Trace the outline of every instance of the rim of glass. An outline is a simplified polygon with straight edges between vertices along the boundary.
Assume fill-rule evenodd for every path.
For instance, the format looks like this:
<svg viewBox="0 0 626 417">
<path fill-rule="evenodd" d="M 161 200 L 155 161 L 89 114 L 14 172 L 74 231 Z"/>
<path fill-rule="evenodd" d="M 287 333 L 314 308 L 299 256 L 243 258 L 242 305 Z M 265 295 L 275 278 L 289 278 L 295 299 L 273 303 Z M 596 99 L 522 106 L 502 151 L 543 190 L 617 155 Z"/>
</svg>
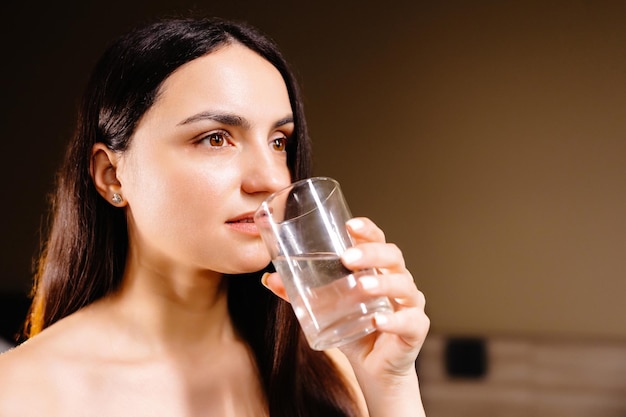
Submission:
<svg viewBox="0 0 626 417">
<path fill-rule="evenodd" d="M 279 196 L 289 191 L 306 183 L 323 182 L 328 182 L 333 184 L 334 186 L 333 190 L 325 197 L 324 201 L 328 200 L 340 187 L 338 181 L 330 177 L 318 176 L 317 177 L 313 177 L 302 179 L 290 184 L 282 189 L 273 193 L 262 202 L 256 212 L 254 217 L 256 218 L 260 213 L 266 211 L 263 209 Z M 275 222 L 275 224 L 283 224 L 292 222 L 317 210 L 317 208 L 313 209 L 294 217 L 279 222 Z M 271 218 L 271 214 L 266 217 Z"/>
</svg>

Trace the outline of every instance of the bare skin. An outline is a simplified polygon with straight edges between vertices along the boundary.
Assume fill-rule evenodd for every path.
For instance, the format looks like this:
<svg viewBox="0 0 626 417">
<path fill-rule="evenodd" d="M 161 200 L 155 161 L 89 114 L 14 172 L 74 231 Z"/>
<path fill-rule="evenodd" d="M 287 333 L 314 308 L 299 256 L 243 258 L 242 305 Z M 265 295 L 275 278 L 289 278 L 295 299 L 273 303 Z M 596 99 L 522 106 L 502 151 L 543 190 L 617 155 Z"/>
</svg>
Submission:
<svg viewBox="0 0 626 417">
<path fill-rule="evenodd" d="M 228 314 L 224 275 L 262 270 L 270 258 L 250 217 L 265 197 L 290 183 L 285 146 L 294 129 L 289 99 L 283 79 L 272 65 L 242 45 L 232 44 L 182 66 L 166 80 L 154 105 L 142 117 L 127 151 L 120 155 L 97 143 L 92 150 L 91 172 L 95 187 L 105 200 L 111 202 L 114 192 L 124 199 L 110 203 L 126 213 L 129 233 L 129 251 L 121 289 L 54 324 L 24 344 L 0 356 L 0 417 L 180 416 L 267 417 L 267 405 L 249 348 L 237 335 Z M 348 346 L 327 352 L 351 385 L 364 417 L 418 417 L 424 415 L 414 363 L 430 325 L 424 311 L 424 298 L 404 264 L 402 253 L 392 244 L 386 243 L 383 232 L 368 219 L 356 219 L 347 225 L 358 247 L 344 254 L 343 264 L 352 269 L 377 268 L 382 274 L 360 282 L 364 291 L 392 298 L 396 312 L 376 319 L 378 332 Z M 285 297 L 281 279 L 274 273 L 265 279 L 266 286 L 279 296 Z"/>
<path fill-rule="evenodd" d="M 266 406 L 248 348 L 234 335 L 228 319 L 196 340 L 190 335 L 186 338 L 189 343 L 181 344 L 181 339 L 168 341 L 164 338 L 148 341 L 154 336 L 145 333 L 138 338 L 133 329 L 145 313 L 126 307 L 121 299 L 111 299 L 92 305 L 60 322 L 21 347 L 1 356 L 0 361 L 3 377 L 0 386 L 0 415 L 5 416 L 226 416 L 266 416 Z M 191 326 L 194 322 L 201 325 L 197 312 L 185 310 L 182 306 L 173 306 L 162 312 L 172 320 L 183 318 Z"/>
<path fill-rule="evenodd" d="M 93 147 L 92 176 L 98 192 L 110 203 L 113 192 L 123 196 L 123 202 L 113 204 L 126 212 L 129 231 L 129 253 L 121 289 L 113 295 L 91 305 L 49 327 L 29 341 L 0 357 L 0 416 L 265 416 L 267 407 L 248 347 L 237 337 L 228 314 L 223 274 L 260 270 L 270 261 L 259 235 L 248 222 L 238 220 L 252 212 L 268 194 L 290 183 L 283 140 L 292 133 L 291 106 L 282 77 L 272 65 L 245 47 L 233 44 L 182 66 L 165 81 L 159 98 L 141 119 L 128 150 L 123 154 L 114 153 L 100 143 Z M 226 115 L 243 123 L 230 124 Z"/>
</svg>

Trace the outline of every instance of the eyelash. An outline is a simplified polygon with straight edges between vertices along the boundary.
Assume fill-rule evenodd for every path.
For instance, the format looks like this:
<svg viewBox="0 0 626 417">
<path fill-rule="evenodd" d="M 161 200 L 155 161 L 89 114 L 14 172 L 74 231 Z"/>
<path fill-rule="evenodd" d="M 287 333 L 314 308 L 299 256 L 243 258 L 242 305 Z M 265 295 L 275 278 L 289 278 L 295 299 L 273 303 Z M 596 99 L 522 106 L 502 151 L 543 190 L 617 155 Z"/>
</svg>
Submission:
<svg viewBox="0 0 626 417">
<path fill-rule="evenodd" d="M 228 139 L 230 136 L 227 132 L 221 131 L 215 131 L 217 132 L 212 132 L 201 138 L 200 142 L 202 142 L 207 141 L 210 146 L 215 148 L 224 147 L 227 143 L 228 145 Z M 219 145 L 215 145 L 211 143 L 214 138 L 218 138 L 222 141 L 224 141 Z"/>
<path fill-rule="evenodd" d="M 288 147 L 290 142 L 290 138 L 288 136 L 284 135 L 283 136 L 276 138 L 271 141 L 271 145 L 274 146 L 276 145 L 278 141 L 280 141 L 282 146 L 282 149 L 276 149 L 277 151 L 284 152 L 286 151 Z"/>
<path fill-rule="evenodd" d="M 221 148 L 229 145 L 229 141 L 230 135 L 225 131 L 214 131 L 202 137 L 199 141 L 199 143 L 207 142 L 210 147 L 215 148 Z M 274 151 L 275 150 L 279 152 L 286 152 L 287 148 L 288 148 L 291 141 L 291 137 L 282 133 L 282 136 L 274 138 L 270 142 L 270 146 L 274 147 Z M 214 144 L 211 142 L 215 139 L 218 139 L 222 142 L 219 144 Z M 278 145 L 283 147 L 277 150 L 275 147 Z"/>
</svg>

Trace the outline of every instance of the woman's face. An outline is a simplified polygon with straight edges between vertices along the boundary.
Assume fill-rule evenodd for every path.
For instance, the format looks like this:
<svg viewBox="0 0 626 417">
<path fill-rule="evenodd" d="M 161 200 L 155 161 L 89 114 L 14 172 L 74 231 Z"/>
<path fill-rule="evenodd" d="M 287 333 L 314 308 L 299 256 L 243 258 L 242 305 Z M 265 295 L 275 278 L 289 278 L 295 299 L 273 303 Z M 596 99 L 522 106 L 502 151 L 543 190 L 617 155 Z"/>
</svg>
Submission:
<svg viewBox="0 0 626 417">
<path fill-rule="evenodd" d="M 279 72 L 267 61 L 244 46 L 233 44 L 185 64 L 166 79 L 154 104 L 141 119 L 127 151 L 120 157 L 116 172 L 127 207 L 132 259 L 141 259 L 142 264 L 161 272 L 210 270 L 222 273 L 239 273 L 259 270 L 267 265 L 269 257 L 252 220 L 253 213 L 265 197 L 289 184 L 290 180 L 285 149 L 294 131 L 293 117 L 286 86 Z"/>
</svg>

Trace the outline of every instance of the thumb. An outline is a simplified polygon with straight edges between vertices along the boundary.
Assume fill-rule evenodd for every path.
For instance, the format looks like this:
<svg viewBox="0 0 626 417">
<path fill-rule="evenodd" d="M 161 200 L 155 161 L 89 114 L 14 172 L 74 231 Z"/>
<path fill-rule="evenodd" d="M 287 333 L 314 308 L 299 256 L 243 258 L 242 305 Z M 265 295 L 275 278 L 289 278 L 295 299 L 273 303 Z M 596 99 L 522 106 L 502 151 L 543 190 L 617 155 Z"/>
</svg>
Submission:
<svg viewBox="0 0 626 417">
<path fill-rule="evenodd" d="M 279 297 L 288 302 L 290 301 L 288 297 L 280 275 L 277 273 L 264 273 L 261 279 L 261 283 L 272 292 Z"/>
</svg>

